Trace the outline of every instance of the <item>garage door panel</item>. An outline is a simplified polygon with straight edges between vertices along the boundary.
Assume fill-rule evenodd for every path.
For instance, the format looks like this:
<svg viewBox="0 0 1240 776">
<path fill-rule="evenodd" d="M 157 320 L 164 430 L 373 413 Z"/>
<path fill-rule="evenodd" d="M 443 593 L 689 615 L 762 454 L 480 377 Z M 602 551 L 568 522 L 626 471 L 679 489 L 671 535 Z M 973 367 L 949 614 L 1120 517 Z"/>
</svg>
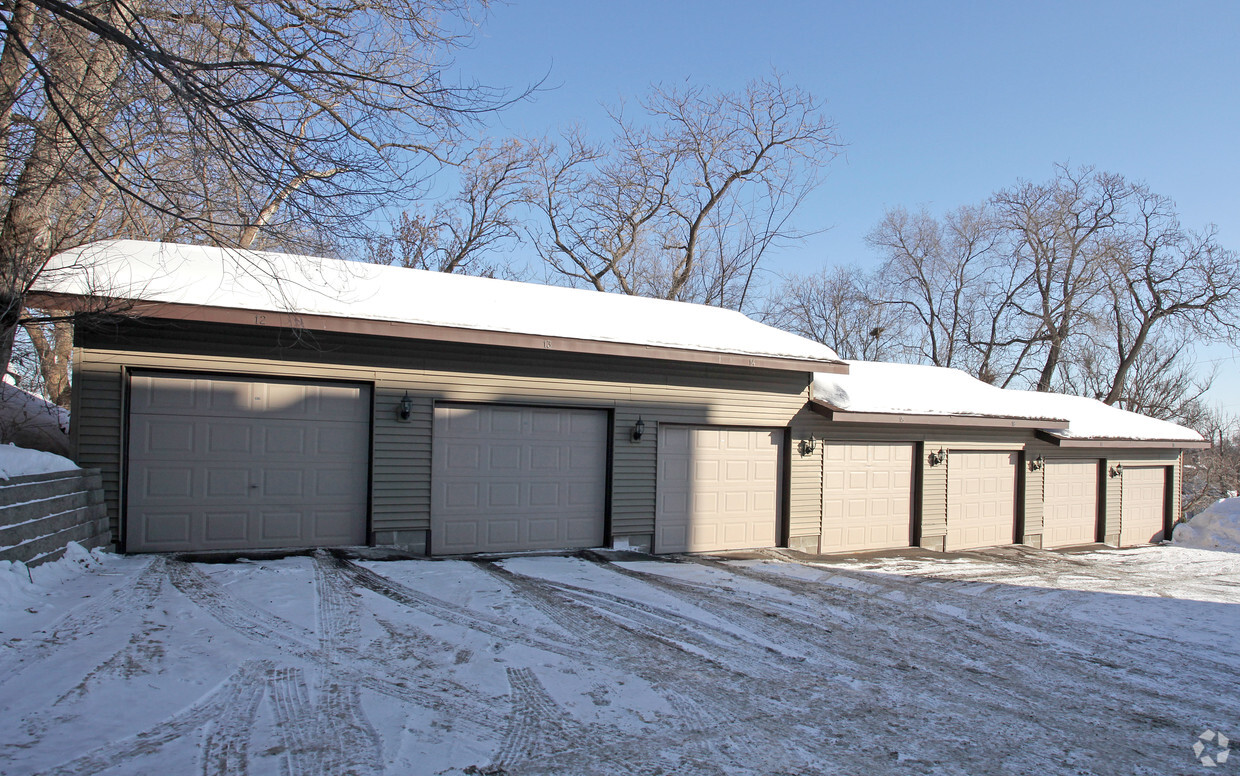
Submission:
<svg viewBox="0 0 1240 776">
<path fill-rule="evenodd" d="M 775 546 L 779 508 L 779 465 L 782 431 L 747 429 L 670 426 L 659 428 L 656 536 L 656 552 L 709 551 Z"/>
<path fill-rule="evenodd" d="M 1121 492 L 1121 546 L 1132 546 L 1162 541 L 1164 534 L 1166 467 L 1140 467 L 1132 466 L 1123 468 Z"/>
<path fill-rule="evenodd" d="M 598 546 L 603 542 L 608 425 L 604 411 L 504 406 L 441 405 L 435 409 L 432 475 L 432 553 L 455 554 Z"/>
<path fill-rule="evenodd" d="M 912 511 L 913 443 L 829 443 L 824 447 L 823 480 L 823 508 L 821 549 L 826 552 L 874 550 L 907 547 L 910 542 Z"/>
<path fill-rule="evenodd" d="M 339 397 L 351 397 L 351 405 L 333 404 L 329 416 L 292 421 L 287 414 L 316 408 L 320 385 L 161 375 L 140 375 L 133 377 L 126 498 L 126 547 L 131 551 L 185 551 L 219 549 L 251 549 L 332 544 L 359 544 L 365 542 L 369 436 L 369 389 L 365 386 L 327 386 L 323 389 Z M 317 509 L 331 510 L 339 524 L 322 533 L 333 540 L 325 541 L 307 516 Z M 289 405 L 281 408 L 282 417 L 273 417 L 264 409 L 277 401 Z M 169 408 L 178 408 L 179 416 L 163 414 Z M 280 525 L 266 526 L 267 514 Z M 294 515 L 297 534 L 290 533 Z"/>
<path fill-rule="evenodd" d="M 1049 548 L 1078 545 L 1094 542 L 1096 538 L 1098 511 L 1098 490 L 1099 462 L 1095 459 L 1080 460 L 1056 460 L 1046 462 L 1043 472 L 1044 480 L 1043 546 Z"/>
<path fill-rule="evenodd" d="M 1016 506 L 1016 482 L 1019 453 L 1004 451 L 951 451 L 948 464 L 948 506 L 946 550 L 959 550 L 1009 544 L 1014 541 Z"/>
</svg>

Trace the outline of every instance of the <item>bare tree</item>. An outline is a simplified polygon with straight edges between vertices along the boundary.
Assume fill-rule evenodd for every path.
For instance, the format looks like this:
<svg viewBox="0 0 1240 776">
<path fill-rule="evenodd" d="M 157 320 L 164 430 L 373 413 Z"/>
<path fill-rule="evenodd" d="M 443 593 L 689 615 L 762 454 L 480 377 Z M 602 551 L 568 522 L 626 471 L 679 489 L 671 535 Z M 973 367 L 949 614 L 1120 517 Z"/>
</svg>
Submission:
<svg viewBox="0 0 1240 776">
<path fill-rule="evenodd" d="M 1010 324 L 1015 311 L 1013 298 L 1027 278 L 1006 270 L 996 249 L 1000 235 L 986 207 L 961 207 L 939 220 L 924 210 L 913 215 L 900 207 L 889 211 L 867 239 L 885 260 L 876 277 L 872 294 L 876 303 L 899 310 L 917 344 L 914 358 L 940 366 L 961 368 L 993 383 L 996 378 L 995 366 L 1000 360 L 998 351 L 1014 342 Z"/>
<path fill-rule="evenodd" d="M 471 152 L 458 169 L 459 187 L 452 196 L 433 203 L 426 210 L 412 214 L 407 211 L 400 215 L 390 235 L 371 242 L 365 258 L 370 262 L 443 272 L 454 272 L 494 276 L 502 269 L 482 261 L 483 257 L 520 238 L 520 207 L 527 203 L 529 178 L 534 160 L 531 150 L 517 140 L 508 140 L 495 147 L 483 145 Z"/>
<path fill-rule="evenodd" d="M 544 141 L 536 205 L 543 218 L 535 240 L 550 271 L 599 290 L 701 302 L 742 309 L 753 300 L 752 288 L 763 256 L 772 245 L 802 236 L 790 227 L 790 218 L 807 194 L 818 185 L 821 165 L 836 153 L 835 133 L 813 96 L 774 77 L 752 82 L 738 92 L 714 94 L 701 87 L 655 87 L 641 103 L 640 121 L 618 110 L 612 113 L 614 136 L 606 146 L 589 142 L 580 129 L 569 130 L 558 142 Z"/>
<path fill-rule="evenodd" d="M 903 323 L 899 309 L 874 302 L 867 285 L 872 281 L 854 267 L 837 267 L 823 270 L 815 275 L 790 277 L 772 296 L 763 317 L 766 322 L 822 343 L 833 349 L 843 358 L 854 360 L 888 360 L 903 355 Z"/>
<path fill-rule="evenodd" d="M 1134 196 L 1136 203 L 1131 224 L 1108 265 L 1105 304 L 1107 328 L 1112 352 L 1113 371 L 1103 401 L 1128 406 L 1139 402 L 1140 379 L 1133 379 L 1143 352 L 1159 329 L 1172 329 L 1178 334 L 1188 333 L 1200 341 L 1232 340 L 1240 327 L 1240 256 L 1219 246 L 1215 229 L 1195 233 L 1183 230 L 1170 199 L 1150 193 L 1145 187 L 1137 187 Z"/>
<path fill-rule="evenodd" d="M 1043 184 L 1024 182 L 994 194 L 991 203 L 1009 244 L 1013 263 L 1026 269 L 1030 282 L 1025 287 L 1029 293 L 1017 303 L 1020 310 L 1038 324 L 1038 336 L 1045 341 L 1041 367 L 1035 386 L 1040 391 L 1049 391 L 1064 349 L 1075 330 L 1081 325 L 1102 286 L 1104 262 L 1114 230 L 1119 226 L 1125 201 L 1130 195 L 1130 187 L 1121 176 L 1097 172 L 1091 168 L 1072 169 L 1058 164 L 1055 179 Z"/>
<path fill-rule="evenodd" d="M 0 366 L 7 368 L 25 294 L 51 254 L 94 237 L 135 235 L 131 227 L 154 219 L 181 230 L 184 238 L 238 246 L 259 244 L 264 236 L 313 226 L 338 233 L 359 222 L 358 215 L 415 192 L 430 164 L 451 157 L 462 123 L 505 103 L 505 95 L 473 84 L 456 85 L 446 80 L 447 54 L 470 32 L 477 3 L 466 0 L 349 0 L 326 7 L 311 0 L 201 0 L 165 3 L 112 0 L 12 0 L 0 8 L 5 34 L 0 60 Z"/>
</svg>

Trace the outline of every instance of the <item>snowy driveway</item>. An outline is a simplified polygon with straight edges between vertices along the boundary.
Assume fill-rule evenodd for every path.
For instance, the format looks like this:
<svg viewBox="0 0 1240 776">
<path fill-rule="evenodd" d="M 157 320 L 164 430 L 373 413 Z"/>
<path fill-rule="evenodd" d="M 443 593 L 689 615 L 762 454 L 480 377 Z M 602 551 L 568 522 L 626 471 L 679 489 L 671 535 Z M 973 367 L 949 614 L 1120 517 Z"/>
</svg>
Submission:
<svg viewBox="0 0 1240 776">
<path fill-rule="evenodd" d="M 772 555 L 750 560 L 521 557 L 491 562 L 347 560 L 327 553 L 280 560 L 207 565 L 149 556 L 105 559 L 81 574 L 45 573 L 50 580 L 29 588 L 0 587 L 0 772 L 72 774 L 819 774 L 1206 774 L 1240 769 L 1240 757 L 1209 770 L 1194 758 L 1192 744 L 1206 728 L 1240 738 L 1240 554 L 1161 547 L 1067 555 L 1012 548 L 960 557 L 934 556 L 813 564 Z M 1217 739 L 1202 754 L 1219 754 Z"/>
</svg>

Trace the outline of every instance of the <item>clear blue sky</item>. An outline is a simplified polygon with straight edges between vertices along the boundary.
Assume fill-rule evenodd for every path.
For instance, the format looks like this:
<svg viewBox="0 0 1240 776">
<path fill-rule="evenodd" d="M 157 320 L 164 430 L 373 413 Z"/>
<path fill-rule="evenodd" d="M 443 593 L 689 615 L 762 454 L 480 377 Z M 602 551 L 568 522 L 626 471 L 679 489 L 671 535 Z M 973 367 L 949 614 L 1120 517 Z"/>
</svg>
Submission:
<svg viewBox="0 0 1240 776">
<path fill-rule="evenodd" d="M 799 228 L 827 231 L 772 257 L 775 272 L 812 272 L 829 263 L 874 263 L 863 238 L 890 206 L 942 210 L 977 201 L 1019 179 L 1046 180 L 1055 162 L 1092 165 L 1148 183 L 1155 191 L 1175 198 L 1186 226 L 1218 225 L 1225 246 L 1240 248 L 1240 2 L 950 2 L 699 2 L 632 0 L 616 3 L 516 0 L 495 7 L 472 48 L 456 58 L 463 72 L 487 83 L 520 86 L 546 75 L 548 89 L 493 122 L 492 133 L 539 135 L 575 121 L 602 129 L 604 104 L 639 97 L 652 82 L 689 82 L 729 90 L 775 69 L 824 100 L 847 148 L 829 167 L 826 183 L 796 218 Z M 1229 349 L 1213 348 L 1200 358 L 1222 360 L 1223 372 L 1210 397 L 1240 413 L 1239 365 Z"/>
</svg>

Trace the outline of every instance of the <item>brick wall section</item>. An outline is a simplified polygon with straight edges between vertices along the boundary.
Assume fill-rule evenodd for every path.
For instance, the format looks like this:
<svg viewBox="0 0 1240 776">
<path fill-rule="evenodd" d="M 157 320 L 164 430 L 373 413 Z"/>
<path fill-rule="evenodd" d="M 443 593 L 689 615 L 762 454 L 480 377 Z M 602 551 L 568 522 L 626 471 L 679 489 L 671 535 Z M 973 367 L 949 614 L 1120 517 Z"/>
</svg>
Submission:
<svg viewBox="0 0 1240 776">
<path fill-rule="evenodd" d="M 17 477 L 0 481 L 0 560 L 21 561 L 31 566 L 58 559 L 70 541 L 75 541 L 87 548 L 106 546 L 111 543 L 100 472 L 94 468 L 74 471 Z"/>
</svg>

